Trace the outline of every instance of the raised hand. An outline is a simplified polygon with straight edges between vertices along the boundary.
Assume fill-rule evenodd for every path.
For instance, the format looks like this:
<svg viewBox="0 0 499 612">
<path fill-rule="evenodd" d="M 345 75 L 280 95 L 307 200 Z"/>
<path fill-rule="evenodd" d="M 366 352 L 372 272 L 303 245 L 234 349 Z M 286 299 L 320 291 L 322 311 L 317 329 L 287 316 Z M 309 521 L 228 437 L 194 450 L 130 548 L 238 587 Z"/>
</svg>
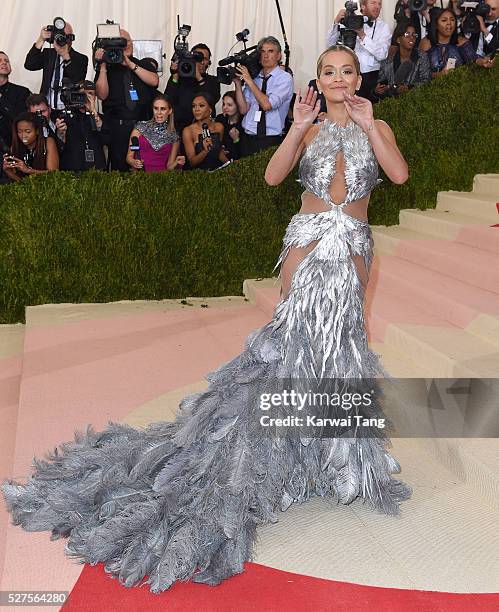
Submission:
<svg viewBox="0 0 499 612">
<path fill-rule="evenodd" d="M 317 92 L 312 87 L 308 87 L 304 96 L 301 95 L 301 91 L 299 90 L 296 97 L 293 109 L 293 120 L 295 125 L 311 125 L 315 120 L 319 114 L 321 105 Z"/>
<path fill-rule="evenodd" d="M 374 121 L 372 105 L 368 99 L 355 95 L 344 93 L 344 102 L 347 113 L 354 122 L 364 129 L 367 129 Z"/>
</svg>

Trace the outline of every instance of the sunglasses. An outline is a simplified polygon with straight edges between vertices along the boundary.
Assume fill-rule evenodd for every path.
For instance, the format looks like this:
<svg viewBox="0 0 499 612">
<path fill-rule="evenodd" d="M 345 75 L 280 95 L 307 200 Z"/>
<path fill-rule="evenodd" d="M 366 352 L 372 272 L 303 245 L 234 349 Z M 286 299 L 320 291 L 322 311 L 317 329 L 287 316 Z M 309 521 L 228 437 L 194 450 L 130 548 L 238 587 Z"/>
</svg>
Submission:
<svg viewBox="0 0 499 612">
<path fill-rule="evenodd" d="M 420 36 L 416 33 L 408 32 L 404 32 L 403 36 L 406 38 L 416 38 L 416 39 Z"/>
</svg>

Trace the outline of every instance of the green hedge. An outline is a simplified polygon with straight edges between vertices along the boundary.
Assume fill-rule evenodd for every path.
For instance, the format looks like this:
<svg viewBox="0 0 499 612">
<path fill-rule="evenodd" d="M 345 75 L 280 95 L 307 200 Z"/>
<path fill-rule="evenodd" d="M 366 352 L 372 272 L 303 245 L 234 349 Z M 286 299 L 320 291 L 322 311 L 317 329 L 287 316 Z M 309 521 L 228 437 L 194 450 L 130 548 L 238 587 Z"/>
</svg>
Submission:
<svg viewBox="0 0 499 612">
<path fill-rule="evenodd" d="M 124 175 L 90 172 L 78 178 L 68 173 L 53 173 L 0 187 L 0 323 L 23 321 L 25 305 L 68 302 L 104 302 L 125 299 L 156 299 L 240 294 L 243 279 L 271 275 L 289 218 L 298 210 L 301 188 L 293 174 L 279 188 L 270 188 L 263 182 L 264 168 L 272 154 L 270 150 L 238 162 L 215 174 L 202 172 Z M 462 69 L 394 100 L 386 101 L 376 106 L 376 116 L 385 119 L 392 127 L 410 167 L 410 180 L 400 187 L 385 181 L 373 193 L 370 205 L 370 222 L 377 224 L 396 224 L 400 208 L 434 206 L 437 191 L 446 189 L 469 190 L 476 172 L 497 172 L 499 161 L 497 106 L 498 67 L 488 71 L 474 66 Z"/>
</svg>

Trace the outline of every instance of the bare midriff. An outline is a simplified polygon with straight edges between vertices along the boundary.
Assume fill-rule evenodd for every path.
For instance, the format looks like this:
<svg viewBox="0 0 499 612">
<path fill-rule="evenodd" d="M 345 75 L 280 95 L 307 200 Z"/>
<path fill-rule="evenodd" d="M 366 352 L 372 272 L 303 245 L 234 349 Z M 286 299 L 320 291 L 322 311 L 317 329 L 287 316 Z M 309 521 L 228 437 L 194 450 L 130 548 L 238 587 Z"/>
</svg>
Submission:
<svg viewBox="0 0 499 612">
<path fill-rule="evenodd" d="M 340 204 L 344 202 L 347 196 L 347 190 L 345 182 L 343 153 L 340 151 L 336 157 L 335 172 L 329 187 L 329 194 L 332 202 L 336 204 Z M 302 205 L 299 214 L 307 214 L 325 212 L 331 210 L 331 207 L 321 198 L 309 191 L 304 191 L 301 197 Z M 368 219 L 367 213 L 370 196 L 368 195 L 364 197 L 350 202 L 343 207 L 343 212 L 366 223 Z"/>
</svg>

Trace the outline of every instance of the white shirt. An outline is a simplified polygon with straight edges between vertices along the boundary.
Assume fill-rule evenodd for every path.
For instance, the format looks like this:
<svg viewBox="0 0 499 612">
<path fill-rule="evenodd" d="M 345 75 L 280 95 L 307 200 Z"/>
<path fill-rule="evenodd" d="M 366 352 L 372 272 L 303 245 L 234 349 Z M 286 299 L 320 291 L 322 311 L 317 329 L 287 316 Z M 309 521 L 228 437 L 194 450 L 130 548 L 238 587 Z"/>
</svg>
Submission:
<svg viewBox="0 0 499 612">
<path fill-rule="evenodd" d="M 476 52 L 478 56 L 483 57 L 485 56 L 484 49 L 483 51 L 484 43 L 484 38 L 487 43 L 490 43 L 493 37 L 491 33 L 490 32 L 495 22 L 491 22 L 493 23 L 487 23 L 485 24 L 488 30 L 489 30 L 489 33 L 486 37 L 481 31 Z"/>
<path fill-rule="evenodd" d="M 56 66 L 54 66 L 51 83 L 49 89 L 47 93 L 48 100 L 51 107 L 57 110 L 65 108 L 64 104 L 61 100 L 60 96 L 63 77 L 64 67 L 64 62 L 63 58 L 57 55 L 56 60 Z M 59 83 L 55 83 L 56 70 L 57 62 L 59 62 L 60 68 Z M 58 96 L 57 105 L 54 105 L 55 87 L 59 88 L 58 89 Z"/>
<path fill-rule="evenodd" d="M 266 94 L 272 107 L 266 114 L 265 118 L 266 122 L 266 135 L 269 136 L 281 135 L 285 125 L 285 121 L 293 94 L 293 77 L 277 65 L 270 74 L 272 76 L 268 79 Z M 258 124 L 255 120 L 255 114 L 260 108 L 258 101 L 246 83 L 242 91 L 249 106 L 249 111 L 244 115 L 242 126 L 245 132 L 250 135 L 257 135 Z M 262 70 L 254 80 L 255 83 L 261 91 L 263 79 L 263 71 Z"/>
<path fill-rule="evenodd" d="M 374 20 L 373 27 L 364 22 L 363 30 L 366 34 L 362 42 L 358 36 L 354 50 L 359 60 L 361 73 L 366 73 L 379 70 L 381 61 L 387 58 L 392 35 L 389 25 L 380 19 Z M 340 31 L 339 24 L 333 24 L 326 37 L 326 46 L 328 47 L 337 43 L 339 39 Z"/>
</svg>

